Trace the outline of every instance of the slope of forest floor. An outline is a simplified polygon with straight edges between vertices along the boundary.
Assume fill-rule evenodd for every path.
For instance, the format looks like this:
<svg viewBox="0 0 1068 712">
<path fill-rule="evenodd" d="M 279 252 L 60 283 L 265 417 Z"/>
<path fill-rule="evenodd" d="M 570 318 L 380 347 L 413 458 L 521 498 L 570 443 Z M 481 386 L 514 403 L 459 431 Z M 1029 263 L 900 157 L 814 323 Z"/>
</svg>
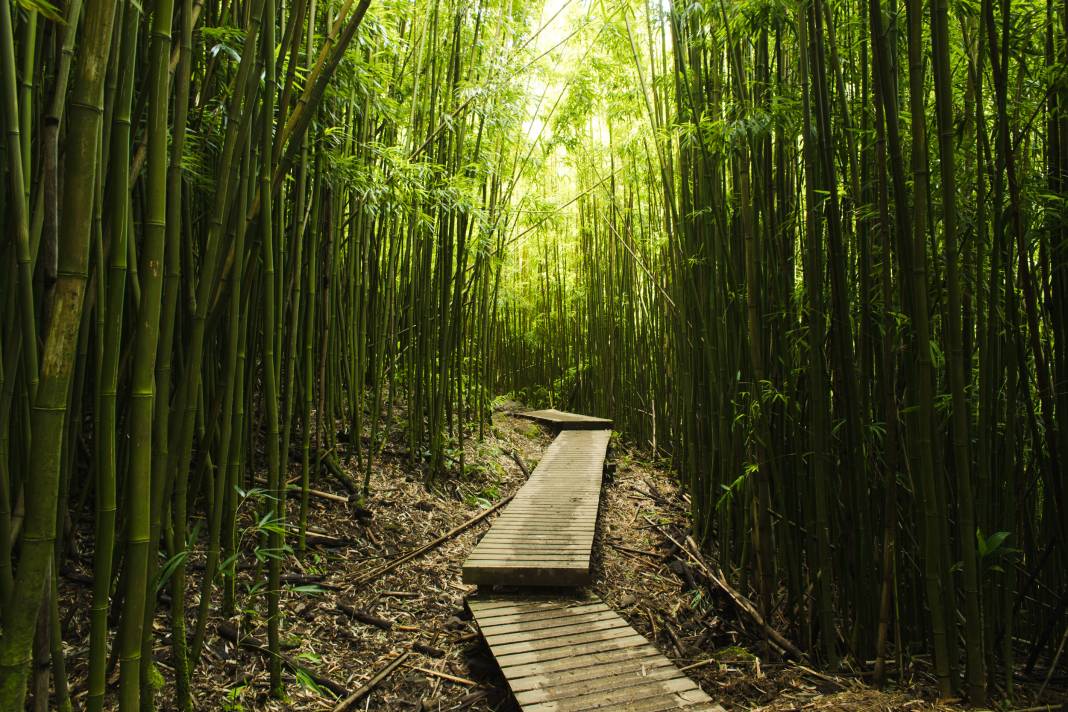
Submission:
<svg viewBox="0 0 1068 712">
<path fill-rule="evenodd" d="M 308 551 L 290 561 L 283 600 L 288 699 L 276 700 L 269 697 L 267 658 L 253 647 L 267 636 L 256 584 L 264 578 L 253 560 L 240 566 L 238 615 L 227 621 L 213 620 L 194 684 L 199 710 L 332 710 L 340 696 L 355 692 L 404 651 L 407 659 L 353 706 L 353 710 L 517 710 L 505 682 L 464 607 L 464 597 L 477 590 L 461 582 L 461 563 L 494 519 L 496 513 L 391 571 L 361 582 L 381 566 L 465 523 L 516 491 L 553 437 L 545 430 L 501 408 L 482 442 L 472 439 L 464 452 L 465 472 L 428 491 L 420 469 L 411 464 L 401 443 L 390 443 L 370 476 L 371 496 L 362 507 L 320 497 L 311 498 Z M 685 506 L 670 476 L 614 442 L 609 457 L 617 464 L 615 475 L 606 482 L 595 551 L 595 592 L 729 710 L 952 710 L 956 707 L 933 700 L 933 689 L 920 675 L 904 690 L 884 693 L 866 686 L 861 675 L 834 675 L 758 654 L 763 645 L 723 592 L 707 590 L 668 538 L 685 539 Z M 85 545 L 65 569 L 60 590 L 70 639 L 86 641 L 81 647 L 68 648 L 70 681 L 76 708 L 85 698 L 90 556 Z M 173 698 L 165 593 L 157 621 L 156 661 L 164 680 L 158 699 L 163 710 Z M 190 557 L 189 629 L 195 621 L 202 551 Z M 289 521 L 297 521 L 298 502 L 288 502 Z M 335 482 L 318 482 L 315 487 L 339 492 Z"/>
</svg>

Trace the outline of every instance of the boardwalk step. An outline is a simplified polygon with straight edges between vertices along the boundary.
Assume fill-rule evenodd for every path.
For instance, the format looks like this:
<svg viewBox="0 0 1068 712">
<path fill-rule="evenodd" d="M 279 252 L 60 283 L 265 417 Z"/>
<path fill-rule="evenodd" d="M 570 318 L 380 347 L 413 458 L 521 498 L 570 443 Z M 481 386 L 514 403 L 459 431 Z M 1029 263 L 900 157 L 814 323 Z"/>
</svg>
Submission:
<svg viewBox="0 0 1068 712">
<path fill-rule="evenodd" d="M 578 429 L 588 429 L 592 430 L 611 429 L 613 424 L 611 420 L 551 409 L 545 409 L 515 414 L 516 416 L 536 421 L 561 430 Z"/>
<path fill-rule="evenodd" d="M 595 596 L 581 592 L 574 595 L 482 595 L 467 603 L 523 712 L 578 712 L 582 710 L 626 710 L 630 712 L 660 712 L 665 710 L 724 711 L 613 610 Z M 551 410 L 523 414 L 561 430 L 526 483 L 463 564 L 463 581 L 471 584 L 526 586 L 583 586 L 590 583 L 592 547 L 599 509 L 602 473 L 612 421 Z"/>
<path fill-rule="evenodd" d="M 528 481 L 464 562 L 462 571 L 464 583 L 481 585 L 582 586 L 591 582 L 591 555 L 599 507 L 603 464 L 610 436 L 609 430 L 564 430 L 547 449 Z"/>
<path fill-rule="evenodd" d="M 470 599 L 469 606 L 491 651 L 496 658 L 523 712 L 577 712 L 581 710 L 625 710 L 637 712 L 686 709 L 724 712 L 721 708 L 621 617 L 595 597 L 549 601 L 542 599 L 523 600 L 502 596 Z"/>
</svg>

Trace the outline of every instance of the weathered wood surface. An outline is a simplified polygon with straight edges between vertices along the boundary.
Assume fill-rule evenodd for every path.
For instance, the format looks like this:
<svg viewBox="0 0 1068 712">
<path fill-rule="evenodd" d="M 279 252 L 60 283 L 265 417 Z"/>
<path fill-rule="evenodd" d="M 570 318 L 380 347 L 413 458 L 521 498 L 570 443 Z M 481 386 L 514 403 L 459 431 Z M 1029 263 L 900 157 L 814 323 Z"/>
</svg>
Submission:
<svg viewBox="0 0 1068 712">
<path fill-rule="evenodd" d="M 596 710 L 725 712 L 642 636 L 597 597 L 584 593 L 576 595 L 481 595 L 467 602 L 520 707 L 526 712 L 574 712 Z M 591 555 L 600 499 L 601 481 L 612 422 L 558 411 L 537 411 L 523 416 L 558 426 L 563 430 L 545 452 L 537 468 L 463 565 L 464 582 L 482 585 L 584 586 L 591 581 Z"/>
<path fill-rule="evenodd" d="M 573 597 L 510 596 L 472 597 L 467 603 L 523 712 L 578 712 L 582 710 L 626 710 L 632 712 L 659 712 L 665 710 L 723 712 L 725 711 L 614 611 L 592 594 Z"/>
<path fill-rule="evenodd" d="M 464 583 L 486 585 L 580 586 L 591 582 L 591 555 L 599 504 L 604 462 L 610 435 L 609 430 L 564 430 L 546 450 L 530 478 L 463 564 Z"/>
<path fill-rule="evenodd" d="M 545 409 L 514 414 L 518 417 L 533 420 L 560 430 L 590 430 L 611 429 L 613 424 L 612 420 L 551 409 Z"/>
</svg>

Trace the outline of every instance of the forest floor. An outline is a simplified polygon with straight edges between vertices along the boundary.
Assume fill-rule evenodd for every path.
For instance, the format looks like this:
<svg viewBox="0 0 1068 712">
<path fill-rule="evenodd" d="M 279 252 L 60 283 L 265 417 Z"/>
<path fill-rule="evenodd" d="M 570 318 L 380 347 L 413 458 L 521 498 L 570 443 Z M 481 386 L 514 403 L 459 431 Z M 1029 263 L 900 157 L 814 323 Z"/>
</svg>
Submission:
<svg viewBox="0 0 1068 712">
<path fill-rule="evenodd" d="M 391 443 L 371 475 L 370 519 L 353 505 L 313 496 L 308 527 L 319 535 L 286 573 L 283 632 L 287 658 L 287 700 L 270 699 L 266 656 L 225 638 L 214 620 L 193 682 L 198 710 L 332 710 L 340 693 L 355 692 L 403 651 L 410 651 L 406 660 L 351 708 L 355 710 L 458 710 L 516 712 L 506 684 L 464 607 L 464 598 L 477 590 L 461 582 L 461 563 L 492 522 L 495 513 L 422 555 L 364 584 L 358 582 L 378 567 L 472 519 L 519 488 L 526 479 L 518 460 L 531 471 L 553 437 L 539 426 L 497 411 L 482 443 L 472 439 L 465 450 L 465 473 L 429 492 L 398 443 Z M 616 475 L 606 482 L 595 550 L 593 590 L 727 709 L 781 712 L 792 710 L 953 710 L 957 707 L 934 700 L 932 688 L 920 674 L 904 690 L 881 692 L 864 684 L 862 675 L 832 674 L 757 654 L 764 646 L 723 593 L 695 584 L 692 569 L 677 558 L 678 550 L 664 534 L 683 540 L 686 514 L 671 477 L 614 443 L 609 457 L 617 463 Z M 89 552 L 73 556 L 61 582 L 61 606 L 71 639 L 85 642 L 68 650 L 70 682 L 76 708 L 83 706 L 88 642 Z M 262 643 L 266 636 L 255 582 L 263 579 L 253 562 L 239 572 L 239 612 L 226 628 L 241 629 L 244 643 Z M 157 619 L 157 662 L 165 681 L 158 698 L 163 710 L 174 697 L 166 604 Z M 188 610 L 190 631 L 196 614 L 199 553 L 191 555 Z M 289 500 L 289 515 L 295 522 L 299 503 Z M 341 491 L 333 482 L 319 482 L 316 487 Z"/>
</svg>

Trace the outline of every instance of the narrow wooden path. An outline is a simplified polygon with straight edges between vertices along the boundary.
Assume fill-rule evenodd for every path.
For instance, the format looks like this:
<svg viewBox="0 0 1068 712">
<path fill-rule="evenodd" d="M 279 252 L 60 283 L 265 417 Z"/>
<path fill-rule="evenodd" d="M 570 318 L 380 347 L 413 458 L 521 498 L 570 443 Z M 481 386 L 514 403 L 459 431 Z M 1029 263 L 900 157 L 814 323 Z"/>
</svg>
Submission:
<svg viewBox="0 0 1068 712">
<path fill-rule="evenodd" d="M 591 582 L 591 555 L 599 504 L 604 462 L 610 435 L 609 430 L 564 430 L 549 447 L 529 479 L 463 564 L 463 580 L 469 584 L 494 585 L 580 586 Z"/>
<path fill-rule="evenodd" d="M 582 710 L 626 710 L 632 712 L 658 712 L 668 710 L 690 710 L 694 712 L 721 712 L 725 711 L 614 611 L 594 596 L 564 597 L 535 597 L 493 596 L 468 602 L 480 629 L 524 712 L 578 712 Z"/>
<path fill-rule="evenodd" d="M 561 430 L 526 483 L 463 564 L 463 580 L 484 588 L 467 603 L 523 712 L 574 712 L 594 710 L 725 712 L 713 700 L 599 598 L 584 592 L 543 595 L 492 593 L 491 586 L 585 586 L 591 582 L 591 557 L 611 421 L 548 409 L 521 415 Z"/>
<path fill-rule="evenodd" d="M 545 424 L 560 430 L 594 430 L 611 429 L 613 421 L 607 419 L 561 411 L 554 409 L 546 409 L 514 414 L 517 416 Z"/>
</svg>

